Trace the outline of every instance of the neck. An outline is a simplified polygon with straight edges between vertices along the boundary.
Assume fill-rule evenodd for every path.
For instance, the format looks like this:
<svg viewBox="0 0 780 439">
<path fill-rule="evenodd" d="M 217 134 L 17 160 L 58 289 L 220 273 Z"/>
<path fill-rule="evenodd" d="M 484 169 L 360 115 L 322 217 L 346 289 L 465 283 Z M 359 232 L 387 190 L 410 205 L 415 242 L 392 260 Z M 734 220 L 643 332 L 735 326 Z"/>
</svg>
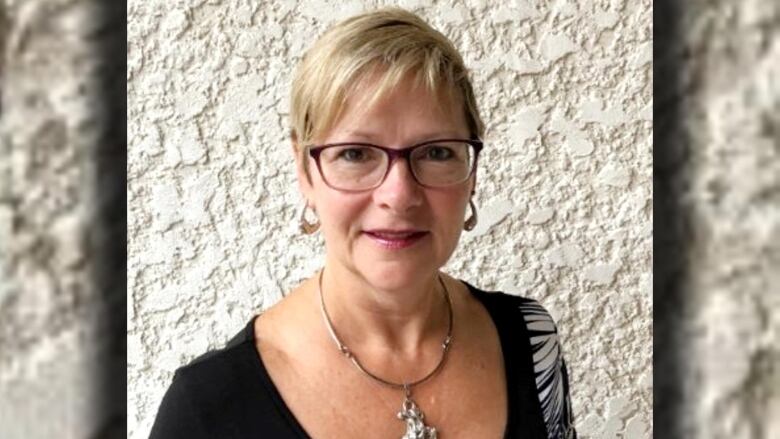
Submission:
<svg viewBox="0 0 780 439">
<path fill-rule="evenodd" d="M 449 321 L 449 310 L 437 273 L 433 273 L 409 286 L 392 290 L 378 288 L 359 275 L 336 265 L 327 265 L 322 276 L 322 289 L 323 299 L 335 331 L 342 343 L 354 351 L 367 351 L 379 353 L 405 354 L 415 358 L 432 343 L 439 345 L 447 333 Z"/>
</svg>

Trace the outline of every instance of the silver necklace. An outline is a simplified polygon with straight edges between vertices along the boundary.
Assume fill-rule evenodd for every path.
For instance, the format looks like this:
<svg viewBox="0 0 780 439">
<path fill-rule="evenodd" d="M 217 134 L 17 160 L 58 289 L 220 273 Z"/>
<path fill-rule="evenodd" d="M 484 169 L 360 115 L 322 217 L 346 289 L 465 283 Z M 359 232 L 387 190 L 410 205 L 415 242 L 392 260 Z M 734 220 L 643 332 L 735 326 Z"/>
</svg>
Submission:
<svg viewBox="0 0 780 439">
<path fill-rule="evenodd" d="M 363 374 L 384 385 L 404 391 L 404 400 L 402 404 L 401 411 L 397 413 L 397 417 L 406 423 L 406 432 L 401 439 L 437 439 L 437 433 L 436 428 L 425 425 L 423 412 L 412 399 L 412 388 L 426 381 L 439 372 L 444 363 L 452 341 L 453 315 L 452 305 L 447 288 L 440 276 L 438 278 L 440 284 L 442 285 L 448 308 L 449 321 L 447 334 L 442 344 L 442 355 L 436 367 L 424 377 L 413 382 L 405 383 L 395 383 L 381 378 L 367 370 L 345 344 L 341 342 L 334 328 L 325 306 L 322 285 L 324 269 L 320 271 L 318 282 L 321 310 L 326 327 L 341 353 L 351 361 Z"/>
</svg>

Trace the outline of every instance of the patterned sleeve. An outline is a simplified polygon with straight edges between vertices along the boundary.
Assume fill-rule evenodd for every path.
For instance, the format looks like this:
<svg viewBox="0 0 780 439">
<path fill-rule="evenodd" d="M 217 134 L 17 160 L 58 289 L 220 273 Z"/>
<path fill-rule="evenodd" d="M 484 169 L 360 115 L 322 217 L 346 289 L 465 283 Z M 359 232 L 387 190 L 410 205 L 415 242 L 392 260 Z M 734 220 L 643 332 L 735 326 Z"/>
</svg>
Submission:
<svg viewBox="0 0 780 439">
<path fill-rule="evenodd" d="M 528 299 L 520 307 L 528 330 L 532 349 L 536 383 L 546 425 L 549 439 L 576 439 L 577 435 L 574 426 L 570 399 L 568 373 L 560 345 L 556 326 L 551 316 L 537 301 Z"/>
</svg>

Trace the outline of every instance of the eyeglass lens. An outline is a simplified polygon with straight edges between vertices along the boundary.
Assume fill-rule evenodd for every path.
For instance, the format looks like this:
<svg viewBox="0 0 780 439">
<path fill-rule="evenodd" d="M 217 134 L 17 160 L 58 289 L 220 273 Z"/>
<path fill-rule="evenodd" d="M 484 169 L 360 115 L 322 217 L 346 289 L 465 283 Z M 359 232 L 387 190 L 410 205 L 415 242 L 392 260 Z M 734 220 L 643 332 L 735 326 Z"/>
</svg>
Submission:
<svg viewBox="0 0 780 439">
<path fill-rule="evenodd" d="M 356 190 L 369 189 L 377 186 L 381 183 L 389 169 L 389 155 L 378 147 L 359 145 L 341 145 L 323 149 L 320 158 L 320 167 L 325 181 L 333 187 L 346 190 Z M 414 149 L 410 156 L 410 167 L 416 179 L 421 185 L 439 187 L 452 185 L 465 181 L 471 174 L 476 155 L 473 146 L 467 142 L 447 141 L 422 145 Z"/>
</svg>

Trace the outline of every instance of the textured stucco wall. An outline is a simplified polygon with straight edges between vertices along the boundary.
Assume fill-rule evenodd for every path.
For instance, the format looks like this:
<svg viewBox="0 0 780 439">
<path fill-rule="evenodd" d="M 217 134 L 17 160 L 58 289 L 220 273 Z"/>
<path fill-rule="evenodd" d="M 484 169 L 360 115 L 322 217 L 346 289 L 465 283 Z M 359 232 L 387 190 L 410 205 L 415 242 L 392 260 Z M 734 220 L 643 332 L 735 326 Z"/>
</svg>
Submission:
<svg viewBox="0 0 780 439">
<path fill-rule="evenodd" d="M 447 270 L 482 287 L 540 298 L 558 321 L 571 371 L 574 407 L 582 437 L 650 438 L 652 427 L 652 186 L 652 5 L 649 0 L 577 2 L 447 2 L 401 1 L 396 4 L 416 11 L 455 41 L 472 70 L 479 103 L 488 127 L 487 148 L 480 163 L 477 197 L 481 220 L 476 230 L 465 235 Z M 335 21 L 388 2 L 303 2 L 185 1 L 179 2 L 130 0 L 128 7 L 128 417 L 130 438 L 145 438 L 174 369 L 210 348 L 220 346 L 256 312 L 280 299 L 283 293 L 314 272 L 322 262 L 321 240 L 299 235 L 296 214 L 301 202 L 296 188 L 287 132 L 288 94 L 292 68 L 315 37 Z"/>
<path fill-rule="evenodd" d="M 124 361 L 123 343 L 113 344 L 114 326 L 124 326 L 123 315 L 116 313 L 116 302 L 123 300 L 124 274 L 104 264 L 124 260 L 117 250 L 108 256 L 107 237 L 119 229 L 120 235 L 110 246 L 121 251 L 124 239 L 124 217 L 111 225 L 103 221 L 104 208 L 113 202 L 104 196 L 124 196 L 123 174 L 106 174 L 101 157 L 117 140 L 105 135 L 113 117 L 125 120 L 125 115 L 114 111 L 115 105 L 105 105 L 107 93 L 106 41 L 116 36 L 122 27 L 111 21 L 105 3 L 90 0 L 0 1 L 0 437 L 4 439 L 71 438 L 102 438 L 119 436 L 107 436 L 104 428 L 110 418 L 116 427 L 123 423 L 123 402 L 107 389 L 125 386 L 125 378 L 116 371 Z M 107 159 L 121 161 L 121 153 Z"/>
<path fill-rule="evenodd" d="M 693 338 L 687 381 L 691 385 L 687 397 L 693 408 L 689 428 L 696 437 L 715 438 L 780 438 L 780 270 L 780 3 L 772 0 L 728 1 L 693 1 L 685 14 L 683 49 L 691 56 L 686 69 L 689 78 L 687 102 L 687 134 L 693 147 L 689 157 L 691 172 L 689 193 L 685 197 L 692 206 L 692 222 L 695 228 L 689 272 L 690 325 L 685 329 Z"/>
<path fill-rule="evenodd" d="M 63 437 L 87 437 L 95 432 L 96 390 L 87 384 L 94 376 L 97 347 L 95 295 L 90 268 L 94 263 L 86 251 L 86 224 L 90 221 L 94 187 L 90 182 L 94 163 L 89 159 L 97 126 L 88 126 L 95 118 L 88 105 L 90 71 L 96 64 L 95 46 L 83 37 L 89 29 L 76 27 L 85 11 L 84 2 L 5 2 L 7 19 L 2 105 L 4 112 L 1 125 L 3 182 L 0 208 L 1 240 L 3 248 L 0 304 L 0 436 L 13 439 L 51 437 L 67 432 Z"/>
<path fill-rule="evenodd" d="M 780 437 L 780 213 L 780 4 L 774 0 L 700 0 L 680 2 L 661 2 L 662 38 L 656 40 L 656 147 L 655 178 L 657 202 L 656 236 L 660 257 L 656 266 L 657 348 L 656 415 L 667 422 L 655 424 L 662 437 L 766 439 Z"/>
</svg>

